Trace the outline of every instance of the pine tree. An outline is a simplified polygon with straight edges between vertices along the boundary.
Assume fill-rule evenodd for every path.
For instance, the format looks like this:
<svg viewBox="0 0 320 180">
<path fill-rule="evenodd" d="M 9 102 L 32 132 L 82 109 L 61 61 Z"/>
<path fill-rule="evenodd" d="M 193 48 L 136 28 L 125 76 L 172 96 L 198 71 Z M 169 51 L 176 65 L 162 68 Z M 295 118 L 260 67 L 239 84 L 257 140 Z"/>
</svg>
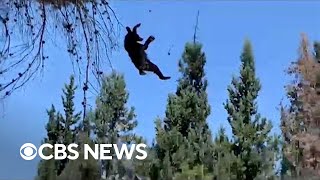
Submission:
<svg viewBox="0 0 320 180">
<path fill-rule="evenodd" d="M 57 112 L 53 104 L 51 109 L 47 111 L 49 118 L 48 122 L 46 126 L 47 133 L 47 137 L 44 139 L 43 143 L 55 144 L 63 144 L 67 145 L 75 142 L 75 135 L 76 137 L 75 127 L 80 118 L 81 113 L 75 113 L 74 104 L 74 99 L 75 91 L 77 87 L 74 84 L 74 77 L 71 75 L 69 84 L 66 84 L 63 90 L 62 102 L 63 104 L 65 117 L 59 112 Z M 68 162 L 68 159 L 58 161 L 50 160 L 46 161 L 44 160 L 40 161 L 39 165 L 38 176 L 37 178 L 40 180 L 46 180 L 48 179 L 53 180 L 62 173 Z M 47 150 L 44 154 L 50 154 L 54 153 L 53 150 Z"/>
<path fill-rule="evenodd" d="M 75 92 L 77 88 L 74 83 L 74 76 L 72 76 L 71 75 L 69 84 L 66 84 L 64 89 L 63 90 L 63 95 L 65 95 L 61 97 L 63 105 L 64 111 L 64 117 L 61 117 L 61 121 L 62 125 L 64 128 L 63 137 L 64 135 L 64 144 L 67 145 L 75 141 L 75 134 L 76 126 L 79 121 L 81 117 L 81 112 L 75 113 L 74 100 L 75 96 Z"/>
<path fill-rule="evenodd" d="M 257 105 L 256 100 L 261 87 L 260 83 L 255 74 L 255 64 L 251 45 L 248 40 L 244 43 L 244 48 L 240 58 L 242 64 L 239 78 L 233 77 L 231 84 L 228 88 L 229 100 L 226 101 L 225 108 L 228 113 L 228 121 L 231 126 L 233 135 L 232 151 L 241 161 L 233 164 L 237 168 L 231 168 L 232 172 L 236 177 L 236 179 L 243 179 L 252 180 L 262 173 L 265 162 L 270 164 L 267 164 L 272 167 L 274 162 L 265 158 L 265 153 L 269 148 L 267 146 L 271 140 L 271 139 L 268 135 L 272 127 L 271 123 L 265 118 L 261 118 L 260 114 L 257 111 Z"/>
<path fill-rule="evenodd" d="M 289 101 L 289 107 L 282 107 L 281 116 L 281 126 L 284 143 L 283 148 L 283 159 L 282 176 L 286 176 L 298 178 L 304 177 L 310 179 L 319 177 L 320 173 L 319 165 L 320 143 L 319 133 L 320 121 L 320 103 L 320 78 L 319 49 L 319 42 L 314 42 L 314 53 L 311 52 L 307 38 L 303 33 L 299 51 L 299 58 L 289 69 L 288 74 L 293 75 L 295 78 L 293 82 L 287 86 L 287 94 Z"/>
<path fill-rule="evenodd" d="M 75 142 L 76 134 L 76 129 L 77 124 L 81 118 L 81 112 L 76 113 L 75 110 L 74 104 L 75 92 L 77 88 L 74 83 L 74 76 L 72 76 L 71 75 L 69 84 L 65 84 L 65 86 L 63 90 L 63 96 L 61 96 L 63 106 L 64 110 L 64 116 L 61 115 L 63 114 L 58 114 L 58 118 L 63 128 L 62 133 L 62 138 L 60 143 L 62 143 L 67 146 L 68 145 Z M 63 170 L 68 162 L 68 159 L 64 159 L 60 161 L 60 167 L 58 170 L 57 174 L 60 175 Z"/>
<path fill-rule="evenodd" d="M 179 62 L 179 70 L 182 74 L 175 94 L 170 94 L 168 98 L 168 103 L 166 111 L 166 116 L 163 123 L 156 121 L 156 148 L 157 156 L 161 163 L 158 168 L 160 169 L 160 179 L 171 179 L 175 176 L 180 176 L 185 177 L 183 173 L 188 169 L 194 173 L 200 168 L 201 176 L 207 173 L 207 169 L 212 168 L 213 167 L 207 167 L 206 161 L 211 158 L 211 133 L 206 121 L 211 111 L 210 106 L 208 103 L 206 90 L 207 86 L 207 81 L 205 77 L 204 67 L 206 62 L 205 54 L 202 50 L 202 45 L 199 43 L 187 43 L 181 59 Z M 182 172 L 182 173 L 177 174 L 177 172 Z M 190 176 L 191 178 L 195 176 Z"/>
<path fill-rule="evenodd" d="M 90 116 L 87 116 L 80 124 L 79 121 L 81 118 L 81 112 L 75 113 L 74 100 L 77 87 L 74 83 L 74 77 L 71 75 L 69 84 L 66 84 L 63 90 L 62 102 L 64 109 L 64 116 L 58 112 L 57 117 L 62 127 L 60 143 L 67 145 L 71 143 L 76 143 L 80 147 L 77 149 L 80 154 L 78 159 L 71 161 L 66 160 L 58 161 L 60 165 L 57 172 L 57 180 L 71 180 L 75 179 L 84 180 L 98 180 L 100 177 L 99 169 L 98 165 L 98 161 L 91 157 L 87 160 L 83 160 L 83 150 L 84 144 L 89 144 L 92 148 L 94 142 L 90 138 L 90 134 L 91 130 L 89 126 L 87 129 L 83 129 L 82 125 L 89 121 Z"/>
<path fill-rule="evenodd" d="M 214 140 L 213 153 L 213 171 L 214 179 L 218 180 L 221 179 L 228 180 L 232 179 L 236 179 L 236 177 L 232 175 L 232 168 L 238 169 L 236 168 L 238 167 L 233 167 L 233 164 L 240 164 L 236 161 L 239 161 L 239 157 L 238 159 L 232 152 L 232 145 L 229 139 L 225 133 L 225 129 L 221 127 L 218 132 Z"/>
<path fill-rule="evenodd" d="M 117 145 L 127 144 L 129 145 L 140 139 L 132 132 L 137 125 L 136 116 L 134 112 L 134 107 L 129 108 L 126 106 L 129 96 L 129 95 L 126 89 L 126 84 L 123 75 L 117 74 L 116 72 L 112 72 L 110 75 L 105 77 L 102 85 L 100 93 L 96 101 L 96 108 L 94 112 L 95 116 L 93 120 L 94 127 L 94 131 L 97 136 L 97 143 L 119 144 Z M 115 160 L 115 158 L 111 161 L 102 161 L 104 171 L 105 169 L 106 176 L 111 176 L 120 175 L 120 178 L 126 174 L 120 173 L 120 170 L 124 168 L 124 162 Z"/>
<path fill-rule="evenodd" d="M 84 159 L 84 152 L 83 150 L 84 144 L 88 144 L 91 148 L 92 149 L 94 149 L 94 141 L 89 137 L 87 132 L 86 132 L 82 130 L 77 134 L 76 139 L 76 144 L 78 144 L 80 148 L 78 148 L 79 156 L 76 160 L 69 161 L 66 165 L 66 166 L 62 172 L 58 177 L 57 180 L 100 180 L 100 174 L 101 174 L 99 165 L 97 160 L 92 157 L 89 155 L 88 159 Z"/>
<path fill-rule="evenodd" d="M 47 125 L 46 124 L 47 136 L 42 142 L 42 144 L 47 143 L 51 144 L 55 144 L 59 141 L 62 128 L 62 127 L 56 116 L 56 111 L 54 106 L 52 105 L 51 109 L 46 111 L 49 117 L 49 118 Z M 55 180 L 57 176 L 56 170 L 58 169 L 58 165 L 59 165 L 55 160 L 51 159 L 52 160 L 41 160 L 38 165 L 38 171 L 37 175 L 36 180 Z M 52 150 L 48 150 L 46 149 L 44 153 L 46 155 L 52 154 L 53 152 Z"/>
<path fill-rule="evenodd" d="M 179 83 L 175 95 L 170 94 L 168 100 L 168 104 L 166 112 L 166 118 L 164 121 L 168 129 L 172 127 L 178 127 L 179 131 L 184 135 L 182 136 L 187 136 L 187 131 L 190 126 L 194 127 L 199 124 L 206 126 L 206 119 L 210 114 L 211 111 L 210 106 L 208 103 L 206 90 L 208 83 L 205 77 L 204 67 L 206 62 L 205 54 L 202 50 L 202 45 L 193 43 L 187 43 L 181 59 L 179 62 L 179 72 L 183 75 L 179 79 Z"/>
</svg>

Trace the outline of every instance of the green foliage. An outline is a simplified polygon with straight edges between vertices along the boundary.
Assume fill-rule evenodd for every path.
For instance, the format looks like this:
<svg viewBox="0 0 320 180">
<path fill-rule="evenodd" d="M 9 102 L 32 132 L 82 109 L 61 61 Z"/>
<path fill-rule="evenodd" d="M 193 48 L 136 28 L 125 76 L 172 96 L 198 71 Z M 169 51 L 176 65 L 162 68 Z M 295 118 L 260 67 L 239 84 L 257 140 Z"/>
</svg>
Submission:
<svg viewBox="0 0 320 180">
<path fill-rule="evenodd" d="M 260 114 L 257 111 L 257 105 L 256 100 L 261 87 L 260 83 L 255 74 L 255 66 L 251 43 L 246 39 L 243 50 L 240 58 L 242 63 L 240 71 L 240 78 L 233 77 L 231 84 L 228 88 L 229 98 L 225 104 L 225 108 L 228 113 L 228 121 L 231 126 L 233 135 L 232 150 L 233 154 L 238 157 L 240 161 L 233 162 L 231 170 L 232 175 L 235 175 L 237 179 L 253 179 L 257 177 L 267 169 L 273 168 L 274 158 L 269 159 L 267 154 L 274 149 L 270 146 L 272 138 L 268 135 L 272 127 L 271 122 L 265 118 L 261 118 Z"/>
<path fill-rule="evenodd" d="M 121 145 L 122 144 L 129 144 L 133 143 L 137 141 L 141 141 L 141 138 L 137 137 L 132 131 L 137 125 L 136 116 L 134 112 L 134 107 L 129 108 L 125 106 L 129 97 L 129 95 L 126 90 L 126 84 L 123 75 L 117 74 L 116 72 L 112 72 L 110 75 L 105 77 L 101 88 L 100 93 L 96 101 L 96 108 L 94 112 L 94 116 L 91 121 L 93 122 L 94 128 L 94 132 L 97 136 L 96 143 L 108 143 Z M 124 176 L 125 172 L 124 162 L 115 160 L 110 161 L 102 161 L 102 168 L 104 169 L 107 176 L 112 176 L 116 174 Z M 114 152 L 110 152 L 114 155 Z"/>
<path fill-rule="evenodd" d="M 166 116 L 163 122 L 160 119 L 156 120 L 156 144 L 153 151 L 155 151 L 160 164 L 156 166 L 153 165 L 152 174 L 159 177 L 152 177 L 155 179 L 179 179 L 187 177 L 190 178 L 205 177 L 204 172 L 211 168 L 208 162 L 211 158 L 211 148 L 212 144 L 211 133 L 208 127 L 206 120 L 209 115 L 211 110 L 207 98 L 207 91 L 206 93 L 207 82 L 205 75 L 204 68 L 206 61 L 205 55 L 202 51 L 202 44 L 187 43 L 181 59 L 179 62 L 179 70 L 182 74 L 175 94 L 169 94 L 166 112 Z M 201 173 L 198 172 L 200 166 L 201 168 Z"/>
<path fill-rule="evenodd" d="M 38 169 L 37 176 L 35 179 L 36 180 L 56 180 L 57 178 L 57 172 L 56 174 L 57 165 L 55 161 L 55 160 L 50 159 L 52 160 L 41 160 L 38 165 Z M 44 152 L 44 155 L 52 154 L 54 152 L 51 150 Z"/>
<path fill-rule="evenodd" d="M 43 140 L 42 144 L 44 143 L 48 143 L 53 144 L 57 143 L 60 138 L 60 134 L 62 127 L 56 116 L 56 111 L 54 106 L 52 105 L 51 109 L 46 111 L 49 117 L 48 122 L 46 126 L 47 133 L 47 137 Z M 53 160 L 41 160 L 38 166 L 38 170 L 36 180 L 55 180 L 57 175 L 56 169 L 57 171 L 59 163 Z M 51 154 L 54 152 L 53 151 L 49 149 L 48 151 L 47 148 L 44 152 L 45 155 Z"/>
<path fill-rule="evenodd" d="M 172 127 L 177 127 L 183 136 L 187 136 L 187 131 L 190 126 L 195 126 L 200 123 L 200 124 L 205 123 L 206 119 L 209 115 L 211 110 L 208 103 L 206 90 L 207 86 L 207 81 L 205 77 L 204 66 L 206 62 L 205 54 L 201 50 L 203 45 L 199 44 L 195 44 L 187 43 L 185 47 L 185 51 L 183 53 L 182 58 L 179 62 L 179 70 L 183 76 L 179 80 L 179 84 L 176 91 L 175 95 L 170 94 L 168 98 L 168 103 L 166 113 L 166 117 L 164 121 L 168 129 Z"/>
<path fill-rule="evenodd" d="M 136 116 L 134 112 L 134 107 L 129 108 L 125 107 L 129 97 L 129 95 L 126 90 L 126 86 L 123 75 L 120 75 L 114 72 L 109 76 L 105 77 L 102 86 L 101 90 L 96 102 L 95 116 L 93 120 L 95 133 L 98 137 L 98 141 L 105 143 L 117 143 L 118 139 L 117 138 L 119 135 L 121 142 L 130 143 L 135 139 L 133 139 L 134 135 L 130 132 L 137 126 Z"/>
<path fill-rule="evenodd" d="M 314 54 L 315 58 L 319 63 L 320 61 L 320 42 L 314 42 Z"/>
<path fill-rule="evenodd" d="M 70 83 L 67 85 L 66 83 L 64 90 L 63 88 L 63 92 L 64 96 L 61 97 L 65 115 L 63 116 L 65 117 L 59 116 L 57 117 L 60 118 L 62 126 L 64 127 L 63 133 L 64 141 L 63 143 L 67 145 L 75 141 L 75 135 L 74 137 L 75 128 L 76 130 L 75 125 L 77 124 L 81 117 L 81 112 L 75 113 L 74 100 L 75 96 L 75 92 L 77 88 L 74 83 L 74 76 L 70 76 Z"/>
<path fill-rule="evenodd" d="M 77 88 L 74 84 L 74 77 L 71 75 L 69 84 L 64 86 L 63 92 L 64 96 L 62 96 L 62 101 L 64 110 L 65 117 L 59 112 L 57 112 L 53 104 L 50 110 L 47 110 L 47 113 L 49 117 L 48 123 L 46 124 L 47 136 L 42 143 L 58 144 L 63 144 L 67 145 L 75 141 L 76 133 L 76 124 L 80 119 L 81 112 L 79 113 L 75 113 L 74 103 L 75 91 Z M 65 167 L 68 162 L 67 158 L 66 160 L 55 161 L 51 160 L 47 161 L 42 160 L 39 165 L 38 170 L 38 174 L 37 178 L 40 180 L 53 179 L 61 174 Z M 53 151 L 48 151 L 44 153 L 51 153 L 52 155 Z"/>
<path fill-rule="evenodd" d="M 93 159 L 93 157 L 89 156 L 88 159 L 84 159 L 84 153 L 82 148 L 77 149 L 80 153 L 79 158 L 75 160 L 69 161 L 61 175 L 56 179 L 59 180 L 76 180 L 74 179 L 81 180 L 98 180 L 100 177 L 100 168 L 97 160 Z M 79 147 L 83 147 L 84 144 L 89 144 L 89 145 L 93 150 L 94 148 L 94 143 L 87 135 L 87 133 L 82 131 L 78 134 L 77 139 L 77 143 Z"/>
<path fill-rule="evenodd" d="M 221 127 L 218 132 L 214 140 L 213 153 L 213 157 L 212 162 L 214 179 L 218 179 L 216 180 L 223 179 L 229 180 L 232 179 L 236 179 L 235 176 L 232 176 L 232 168 L 237 168 L 232 165 L 236 165 L 239 164 L 239 159 L 232 153 L 231 149 L 232 145 L 227 136 L 225 133 L 225 129 Z"/>
<path fill-rule="evenodd" d="M 181 168 L 182 172 L 175 175 L 174 180 L 212 180 L 213 178 L 214 177 L 210 174 L 208 174 L 205 172 L 206 170 L 203 165 L 198 165 L 194 167 L 191 169 L 188 164 L 183 164 Z"/>
</svg>

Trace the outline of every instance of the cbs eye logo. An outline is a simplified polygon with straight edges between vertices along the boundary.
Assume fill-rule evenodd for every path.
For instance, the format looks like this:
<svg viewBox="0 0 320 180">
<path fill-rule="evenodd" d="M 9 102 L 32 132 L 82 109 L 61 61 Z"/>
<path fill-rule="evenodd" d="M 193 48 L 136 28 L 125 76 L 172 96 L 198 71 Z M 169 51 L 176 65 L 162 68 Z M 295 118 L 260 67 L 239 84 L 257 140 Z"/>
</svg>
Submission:
<svg viewBox="0 0 320 180">
<path fill-rule="evenodd" d="M 31 143 L 26 143 L 22 145 L 20 149 L 20 156 L 25 160 L 31 160 L 35 158 L 37 154 L 37 150 L 36 146 Z"/>
</svg>

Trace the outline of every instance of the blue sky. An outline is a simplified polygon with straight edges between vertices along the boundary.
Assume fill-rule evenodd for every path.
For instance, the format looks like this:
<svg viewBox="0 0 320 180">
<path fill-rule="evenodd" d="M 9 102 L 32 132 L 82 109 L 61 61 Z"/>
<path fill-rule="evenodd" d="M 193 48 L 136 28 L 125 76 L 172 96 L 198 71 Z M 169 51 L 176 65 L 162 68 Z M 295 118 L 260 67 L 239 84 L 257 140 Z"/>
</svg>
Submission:
<svg viewBox="0 0 320 180">
<path fill-rule="evenodd" d="M 240 64 L 239 57 L 246 37 L 252 42 L 256 62 L 257 74 L 261 81 L 262 87 L 259 98 L 259 112 L 273 122 L 275 132 L 279 132 L 279 113 L 277 107 L 284 95 L 283 87 L 288 80 L 284 72 L 292 60 L 296 59 L 301 32 L 305 32 L 311 40 L 320 40 L 320 3 L 315 1 L 311 2 L 291 2 L 287 1 L 279 2 L 260 2 L 246 1 L 242 2 L 196 1 L 173 1 L 169 3 L 165 1 L 152 2 L 148 1 L 117 1 L 113 6 L 120 19 L 122 24 L 132 26 L 139 22 L 143 23 L 138 32 L 145 38 L 150 35 L 154 35 L 156 39 L 150 46 L 148 52 L 153 61 L 162 69 L 164 73 L 173 76 L 170 81 L 160 81 L 155 75 L 139 76 L 123 48 L 113 54 L 112 63 L 115 69 L 120 73 L 124 73 L 130 95 L 129 104 L 135 106 L 138 117 L 139 125 L 135 132 L 146 137 L 150 142 L 154 136 L 154 118 L 164 116 L 168 94 L 175 91 L 179 75 L 177 63 L 182 54 L 185 43 L 192 40 L 196 15 L 200 9 L 198 38 L 203 44 L 203 50 L 206 54 L 207 60 L 206 71 L 209 82 L 208 93 L 212 111 L 208 121 L 214 134 L 220 126 L 224 126 L 230 133 L 226 118 L 226 113 L 222 105 L 227 98 L 226 88 L 230 83 L 232 75 L 238 73 Z M 4 115 L 0 117 L 0 141 L 1 145 L 0 164 L 0 179 L 32 179 L 36 172 L 37 160 L 29 162 L 21 160 L 19 153 L 19 147 L 24 143 L 29 142 L 39 145 L 45 134 L 44 126 L 47 120 L 46 111 L 52 103 L 61 109 L 61 89 L 68 81 L 72 71 L 67 54 L 62 53 L 60 49 L 50 47 L 49 57 L 56 57 L 47 62 L 45 75 L 37 79 L 8 99 L 0 108 Z M 80 91 L 77 102 L 80 111 L 82 95 Z M 171 56 L 166 54 L 171 46 Z M 105 72 L 111 70 L 106 66 Z M 122 29 L 122 37 L 126 29 Z M 89 100 L 93 101 L 94 97 Z"/>
</svg>

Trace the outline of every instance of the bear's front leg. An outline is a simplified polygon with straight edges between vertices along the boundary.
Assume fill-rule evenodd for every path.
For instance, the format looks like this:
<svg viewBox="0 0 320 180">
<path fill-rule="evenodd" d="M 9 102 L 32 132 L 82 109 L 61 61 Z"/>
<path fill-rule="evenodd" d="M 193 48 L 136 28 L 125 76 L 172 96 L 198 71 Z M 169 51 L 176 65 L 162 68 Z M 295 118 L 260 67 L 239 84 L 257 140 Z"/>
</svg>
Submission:
<svg viewBox="0 0 320 180">
<path fill-rule="evenodd" d="M 153 36 L 149 36 L 147 40 L 145 42 L 143 46 L 144 46 L 144 50 L 147 50 L 150 43 L 154 41 L 155 39 L 155 37 Z"/>
</svg>

